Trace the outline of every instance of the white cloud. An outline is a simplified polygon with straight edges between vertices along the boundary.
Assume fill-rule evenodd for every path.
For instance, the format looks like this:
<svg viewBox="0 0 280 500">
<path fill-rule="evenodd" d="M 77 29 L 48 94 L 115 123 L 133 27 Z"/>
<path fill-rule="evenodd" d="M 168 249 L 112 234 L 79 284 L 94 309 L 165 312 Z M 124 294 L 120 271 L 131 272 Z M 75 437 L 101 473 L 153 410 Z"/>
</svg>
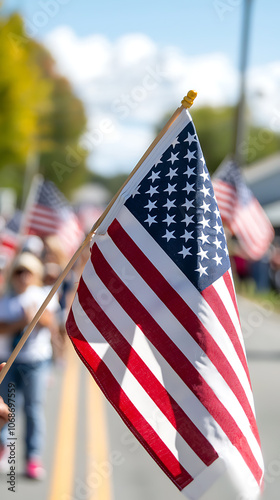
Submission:
<svg viewBox="0 0 280 500">
<path fill-rule="evenodd" d="M 64 74 L 69 77 L 73 84 L 78 86 L 89 83 L 93 79 L 101 77 L 106 77 L 106 73 L 107 69 L 111 63 L 112 48 L 110 43 L 104 36 L 98 35 L 94 35 L 83 38 L 78 38 L 70 28 L 66 27 L 60 27 L 47 36 L 45 41 L 47 46 L 51 51 L 57 61 L 60 71 Z"/>
<path fill-rule="evenodd" d="M 59 71 L 69 78 L 75 90 L 84 103 L 89 120 L 89 130 L 88 134 L 91 138 L 93 152 L 89 159 L 90 167 L 104 174 L 111 174 L 121 170 L 129 172 L 145 151 L 154 137 L 154 128 L 166 113 L 176 109 L 184 95 L 192 88 L 198 92 L 196 107 L 208 104 L 214 106 L 232 104 L 236 103 L 238 92 L 238 74 L 226 56 L 221 53 L 191 57 L 185 54 L 177 47 L 158 47 L 148 36 L 141 34 L 128 34 L 121 37 L 113 43 L 101 34 L 78 38 L 69 27 L 60 27 L 51 32 L 45 39 L 45 43 L 55 57 Z M 256 68 L 250 72 L 249 83 L 253 91 L 251 103 L 255 108 L 254 116 L 269 123 L 269 113 L 275 111 L 275 102 L 279 103 L 277 92 L 280 78 L 280 62 L 265 68 Z M 260 100 L 257 93 L 262 89 L 262 105 L 256 107 L 256 102 Z M 266 104 L 272 102 L 271 93 L 275 99 L 273 105 Z M 265 115 L 261 109 L 267 110 Z"/>
<path fill-rule="evenodd" d="M 152 131 L 145 126 L 130 126 L 132 127 L 124 126 L 120 122 L 115 129 L 111 136 L 105 137 L 102 146 L 93 149 L 92 160 L 94 165 L 98 165 L 98 171 L 103 174 L 122 172 L 126 172 L 129 173 L 136 165 L 154 138 Z"/>
<path fill-rule="evenodd" d="M 134 67 L 150 59 L 157 54 L 157 50 L 156 46 L 150 38 L 145 35 L 141 34 L 134 34 L 132 35 L 125 35 L 118 39 L 115 45 L 114 51 L 116 55 L 116 59 L 121 67 L 125 68 L 131 71 L 131 67 Z"/>
</svg>

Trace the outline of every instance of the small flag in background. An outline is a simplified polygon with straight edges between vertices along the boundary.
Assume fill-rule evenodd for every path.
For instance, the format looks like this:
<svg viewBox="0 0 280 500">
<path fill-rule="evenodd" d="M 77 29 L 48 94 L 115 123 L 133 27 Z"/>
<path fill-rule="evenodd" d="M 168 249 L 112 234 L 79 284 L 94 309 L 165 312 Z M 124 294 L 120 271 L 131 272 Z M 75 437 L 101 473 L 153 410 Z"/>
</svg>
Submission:
<svg viewBox="0 0 280 500">
<path fill-rule="evenodd" d="M 20 231 L 20 227 L 22 216 L 22 212 L 19 210 L 17 210 L 12 217 L 8 220 L 6 224 L 0 232 L 0 256 L 4 257 L 8 263 L 14 258 L 20 245 L 21 239 Z"/>
<path fill-rule="evenodd" d="M 22 230 L 24 234 L 34 234 L 40 236 L 43 240 L 46 236 L 55 234 L 59 237 L 68 255 L 72 255 L 78 248 L 84 236 L 82 229 L 77 217 L 69 203 L 58 189 L 55 184 L 50 181 L 44 180 L 38 183 L 33 201 L 25 214 L 25 218 Z"/>
<path fill-rule="evenodd" d="M 270 222 L 263 209 L 245 182 L 240 169 L 234 161 L 227 160 L 216 172 L 213 181 L 213 185 L 217 201 L 223 222 L 227 226 L 231 233 L 237 237 L 240 246 L 247 257 L 253 260 L 258 260 L 262 258 L 267 251 L 274 237 L 274 230 Z"/>
<path fill-rule="evenodd" d="M 90 371 L 104 393 L 124 421 L 161 468 L 180 490 L 190 499 L 198 499 L 226 469 L 233 477 L 237 492 L 251 499 L 257 498 L 263 476 L 263 463 L 254 411 L 254 405 L 225 237 L 210 178 L 190 115 L 183 109 L 128 182 L 96 231 L 91 248 L 91 256 L 85 267 L 67 322 L 67 330 L 77 352 Z"/>
</svg>

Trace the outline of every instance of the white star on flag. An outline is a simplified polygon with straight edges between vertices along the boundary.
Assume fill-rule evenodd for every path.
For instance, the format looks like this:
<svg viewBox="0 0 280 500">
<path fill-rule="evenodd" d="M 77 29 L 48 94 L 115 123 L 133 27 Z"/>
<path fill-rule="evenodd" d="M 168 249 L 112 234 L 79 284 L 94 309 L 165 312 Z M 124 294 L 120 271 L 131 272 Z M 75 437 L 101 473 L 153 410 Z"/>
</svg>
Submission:
<svg viewBox="0 0 280 500">
<path fill-rule="evenodd" d="M 155 172 L 153 170 L 150 177 L 149 175 L 149 179 L 153 180 L 151 181 L 153 182 L 157 179 L 161 178 L 160 177 L 160 176 L 159 172 Z"/>
<path fill-rule="evenodd" d="M 177 157 L 178 153 L 174 154 L 171 152 L 171 155 L 168 161 L 172 161 L 171 162 L 173 166 L 174 162 L 179 160 Z"/>
<path fill-rule="evenodd" d="M 217 249 L 220 249 L 221 247 L 222 242 L 216 237 L 216 238 L 213 242 Z"/>
<path fill-rule="evenodd" d="M 152 187 L 154 186 L 150 186 L 149 190 L 145 192 L 147 193 L 145 194 L 149 194 L 152 198 L 153 195 L 158 194 L 158 186 Z"/>
<path fill-rule="evenodd" d="M 178 137 L 172 142 L 172 144 L 173 150 L 175 147 L 175 146 L 179 144 Z"/>
<path fill-rule="evenodd" d="M 190 135 L 192 134 L 188 133 L 188 137 L 184 140 L 184 142 L 188 142 L 190 146 L 192 143 L 193 142 L 197 142 L 196 135 L 197 134 Z"/>
<path fill-rule="evenodd" d="M 181 251 L 179 252 L 178 253 L 178 254 L 182 254 L 183 255 L 183 259 L 184 258 L 189 255 L 192 255 L 191 250 L 190 252 L 191 248 L 192 247 L 186 248 L 183 246 Z"/>
<path fill-rule="evenodd" d="M 170 177 L 170 180 L 175 176 L 179 175 L 176 173 L 178 169 L 177 168 L 175 169 L 170 168 L 169 171 L 170 172 L 166 175 Z"/>
<path fill-rule="evenodd" d="M 165 219 L 163 219 L 163 222 L 166 222 L 168 226 L 173 223 L 177 223 L 174 220 L 175 215 L 170 216 L 168 213 Z"/>
<path fill-rule="evenodd" d="M 152 225 L 150 224 L 157 223 L 156 218 L 158 216 L 152 216 L 149 214 L 148 213 L 147 219 L 144 221 L 147 222 L 149 225 L 150 226 Z"/>
<path fill-rule="evenodd" d="M 220 225 L 217 223 L 216 222 L 215 226 L 213 226 L 217 233 L 217 234 L 222 233 L 222 225 Z"/>
<path fill-rule="evenodd" d="M 203 229 L 205 229 L 205 227 L 210 227 L 209 224 L 209 220 L 205 219 L 204 215 L 202 218 L 202 220 L 198 221 L 198 224 L 202 224 L 203 225 Z"/>
<path fill-rule="evenodd" d="M 183 173 L 189 177 L 193 175 L 195 175 L 194 172 L 195 168 L 191 168 L 188 166 L 187 170 Z"/>
<path fill-rule="evenodd" d="M 201 263 L 199 263 L 199 266 L 197 270 L 196 268 L 197 273 L 198 271 L 200 275 L 200 278 L 203 274 L 207 275 L 207 271 L 206 273 L 207 267 L 203 267 Z"/>
<path fill-rule="evenodd" d="M 187 155 L 184 156 L 184 158 L 185 158 L 189 161 L 193 159 L 195 159 L 195 152 L 190 152 L 192 151 L 188 150 Z"/>
<path fill-rule="evenodd" d="M 139 191 L 140 186 L 139 186 L 136 188 L 135 189 L 132 194 L 132 198 L 136 197 L 135 196 L 140 194 Z"/>
<path fill-rule="evenodd" d="M 209 209 L 210 205 L 211 204 L 206 204 L 205 200 L 203 200 L 203 202 L 201 206 L 202 210 L 203 208 L 204 214 L 209 211 L 210 212 L 211 212 L 210 207 Z"/>
<path fill-rule="evenodd" d="M 195 192 L 194 185 L 195 184 L 190 185 L 187 181 L 186 186 L 186 187 L 182 189 L 187 191 L 187 195 L 188 194 L 193 191 L 194 192 Z"/>
<path fill-rule="evenodd" d="M 172 184 L 168 183 L 168 187 L 163 191 L 168 192 L 169 195 L 174 192 L 176 192 L 176 188 L 177 184 L 170 185 Z"/>
<path fill-rule="evenodd" d="M 204 196 L 205 197 L 210 195 L 209 192 L 210 194 L 210 189 L 208 188 L 206 188 L 205 184 L 201 189 L 200 191 L 203 192 Z"/>
<path fill-rule="evenodd" d="M 190 199 L 185 198 L 185 202 L 180 206 L 187 208 L 185 209 L 188 210 L 191 208 L 194 208 L 194 201 L 192 200 L 188 200 Z"/>
<path fill-rule="evenodd" d="M 205 259 L 209 259 L 209 257 L 207 255 L 208 251 L 206 249 L 206 251 L 201 248 L 200 249 L 198 253 L 198 254 L 201 258 L 201 260 Z"/>
<path fill-rule="evenodd" d="M 172 230 L 174 231 L 170 231 L 166 229 L 165 235 L 162 237 L 164 238 L 168 239 L 166 240 L 168 241 L 173 238 L 175 239 L 174 232 L 176 231 Z"/>
<path fill-rule="evenodd" d="M 159 165 L 160 164 L 162 164 L 161 157 L 155 162 L 154 167 L 155 165 L 155 167 Z"/>
<path fill-rule="evenodd" d="M 150 212 L 151 210 L 156 208 L 156 203 L 158 202 L 154 201 L 153 202 L 149 199 L 147 206 L 146 204 L 144 208 L 148 208 L 149 210 Z"/>
<path fill-rule="evenodd" d="M 167 198 L 167 200 L 166 204 L 165 204 L 162 206 L 167 208 L 167 210 L 171 210 L 169 209 L 174 208 L 176 207 L 175 202 L 176 204 L 176 200 L 169 200 L 169 198 Z"/>
<path fill-rule="evenodd" d="M 185 230 L 183 235 L 179 237 L 186 239 L 185 240 L 186 243 L 189 239 L 193 239 L 195 238 L 191 235 L 195 232 L 194 231 L 190 231 L 190 232 L 186 230 Z"/>
<path fill-rule="evenodd" d="M 209 176 L 207 172 L 205 171 L 201 171 L 203 172 L 199 175 L 202 177 L 203 177 L 204 183 L 208 178 L 209 180 Z"/>
<path fill-rule="evenodd" d="M 194 215 L 189 216 L 188 214 L 185 214 L 184 219 L 182 219 L 182 223 L 183 222 L 188 226 L 192 221 L 193 223 L 193 219 Z"/>
<path fill-rule="evenodd" d="M 218 256 L 217 252 L 214 258 L 213 256 L 213 258 L 216 262 L 217 265 L 222 265 L 222 257 Z"/>
<path fill-rule="evenodd" d="M 206 235 L 203 233 L 202 232 L 200 236 L 197 236 L 199 237 L 197 238 L 202 240 L 202 244 L 207 243 L 209 243 L 209 236 L 208 234 Z"/>
</svg>

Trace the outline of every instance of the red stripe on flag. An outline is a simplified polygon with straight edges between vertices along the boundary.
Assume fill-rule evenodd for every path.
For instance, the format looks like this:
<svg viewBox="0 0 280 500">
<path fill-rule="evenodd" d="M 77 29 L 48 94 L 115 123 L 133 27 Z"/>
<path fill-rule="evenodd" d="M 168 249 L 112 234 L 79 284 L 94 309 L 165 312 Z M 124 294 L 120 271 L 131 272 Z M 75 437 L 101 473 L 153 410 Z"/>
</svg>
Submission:
<svg viewBox="0 0 280 500">
<path fill-rule="evenodd" d="M 176 346 L 148 312 L 120 279 L 107 262 L 96 244 L 93 244 L 91 257 L 92 263 L 98 276 L 121 306 L 134 322 L 142 331 L 150 341 L 201 402 L 221 427 L 232 443 L 236 447 L 256 479 L 259 484 L 263 473 L 257 462 L 245 437 L 231 415 L 227 410 L 201 375 L 184 355 L 180 349 Z M 122 293 L 116 293 L 116 289 L 122 285 Z M 205 334 L 200 330 L 201 338 Z"/>
<path fill-rule="evenodd" d="M 107 398 L 136 437 L 156 462 L 176 485 L 180 490 L 186 487 L 193 479 L 191 475 L 186 471 L 153 429 L 132 403 L 120 386 L 104 362 L 90 346 L 77 327 L 72 310 L 71 310 L 66 323 L 68 332 L 75 348 L 77 352 L 95 379 L 97 383 Z"/>
<path fill-rule="evenodd" d="M 220 296 L 213 286 L 209 286 L 201 292 L 201 294 L 210 306 L 216 316 L 228 335 L 241 362 L 246 373 L 248 378 L 250 384 L 250 377 L 246 358 L 237 333 L 235 328 L 230 317 L 222 300 Z"/>
<path fill-rule="evenodd" d="M 231 276 L 228 270 L 223 276 L 224 281 L 229 292 L 233 303 L 236 311 L 236 313 L 240 324 L 240 319 L 238 307 L 234 287 Z"/>
<path fill-rule="evenodd" d="M 108 233 L 115 244 L 137 271 L 149 286 L 178 320 L 186 330 L 203 350 L 222 376 L 232 391 L 234 393 L 247 416 L 255 436 L 259 443 L 259 436 L 253 412 L 244 390 L 240 381 L 228 360 L 213 338 L 194 313 L 178 293 L 176 292 L 134 242 L 122 227 L 119 222 L 115 219 L 108 229 Z M 207 294 L 210 295 L 210 290 Z"/>
<path fill-rule="evenodd" d="M 123 336 L 91 295 L 82 277 L 77 291 L 79 299 L 79 302 L 89 318 L 107 342 L 114 350 L 127 367 L 163 413 L 188 444 L 204 463 L 209 466 L 218 456 L 214 449 L 208 441 L 158 380 Z"/>
<path fill-rule="evenodd" d="M 43 235 L 56 234 L 58 229 L 57 226 L 49 225 L 38 222 L 35 222 L 34 220 L 29 222 L 31 223 L 29 224 L 28 225 L 28 230 L 30 235 L 32 232 L 32 231 L 37 235 Z"/>
<path fill-rule="evenodd" d="M 1 238 L 0 236 L 0 244 L 4 246 L 7 250 L 11 251 L 15 251 L 18 245 L 18 241 L 13 241 L 12 239 L 8 240 L 7 238 Z"/>
<path fill-rule="evenodd" d="M 233 210 L 235 206 L 237 201 L 236 194 L 236 190 L 229 185 L 220 180 L 213 180 L 213 186 L 215 195 L 221 216 L 222 220 L 226 223 L 228 223 L 232 217 Z"/>
</svg>

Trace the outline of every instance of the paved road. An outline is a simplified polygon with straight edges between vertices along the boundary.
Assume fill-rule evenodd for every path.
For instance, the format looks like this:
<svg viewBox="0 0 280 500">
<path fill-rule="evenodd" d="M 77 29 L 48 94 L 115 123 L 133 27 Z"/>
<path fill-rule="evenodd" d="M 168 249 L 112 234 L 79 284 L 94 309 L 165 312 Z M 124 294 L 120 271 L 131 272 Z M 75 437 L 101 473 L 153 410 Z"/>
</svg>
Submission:
<svg viewBox="0 0 280 500">
<path fill-rule="evenodd" d="M 8 491 L 7 474 L 2 474 L 0 478 L 0 500 L 20 499 L 59 500 L 140 500 L 179 500 L 183 497 L 133 437 L 111 407 L 105 400 L 70 345 L 66 365 L 54 367 L 49 386 L 46 404 L 47 430 L 47 438 L 44 458 L 47 472 L 45 480 L 37 483 L 26 479 L 23 474 L 23 449 L 21 439 L 23 424 L 21 416 L 16 414 L 17 435 L 16 460 L 17 475 L 16 480 L 16 492 Z M 270 304 L 266 303 L 261 307 L 239 298 L 239 306 L 254 394 L 258 422 L 266 468 L 265 489 L 262 500 L 279 500 L 280 490 L 280 400 L 279 396 L 280 374 L 280 337 L 279 324 L 280 316 L 274 313 Z M 230 500 L 228 491 L 218 484 L 213 490 L 205 495 L 202 500 Z"/>
<path fill-rule="evenodd" d="M 239 299 L 239 306 L 246 346 L 249 367 L 252 383 L 258 424 L 261 440 L 266 472 L 265 477 L 265 487 L 263 500 L 279 500 L 280 496 L 280 315 L 274 313 L 272 305 L 268 302 L 263 302 L 264 307 L 260 307 L 247 301 Z"/>
</svg>

